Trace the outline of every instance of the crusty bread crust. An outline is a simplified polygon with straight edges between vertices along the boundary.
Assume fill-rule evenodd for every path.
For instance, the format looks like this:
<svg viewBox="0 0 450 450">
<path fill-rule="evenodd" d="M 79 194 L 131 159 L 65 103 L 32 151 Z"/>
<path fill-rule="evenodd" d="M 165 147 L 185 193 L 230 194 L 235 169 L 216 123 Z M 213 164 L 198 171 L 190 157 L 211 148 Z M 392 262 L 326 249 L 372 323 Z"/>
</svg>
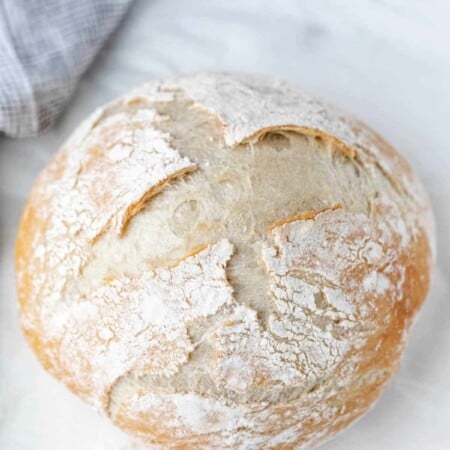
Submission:
<svg viewBox="0 0 450 450">
<path fill-rule="evenodd" d="M 431 213 L 425 193 L 406 162 L 378 135 L 359 122 L 281 82 L 252 76 L 221 74 L 200 74 L 148 84 L 94 113 L 69 140 L 36 181 L 24 209 L 16 245 L 17 286 L 23 332 L 43 366 L 78 395 L 108 415 L 119 426 L 158 448 L 310 448 L 324 441 L 359 417 L 371 406 L 397 368 L 408 331 L 428 292 L 434 245 Z M 243 295 L 230 268 L 236 258 L 244 258 L 241 240 L 213 231 L 225 225 L 194 222 L 196 239 L 185 252 L 161 264 L 115 273 L 89 275 L 89 284 L 83 284 L 90 265 L 99 256 L 98 246 L 106 238 L 113 242 L 128 239 L 128 226 L 173 185 L 172 196 L 196 182 L 196 174 L 208 173 L 218 181 L 226 156 L 215 169 L 208 161 L 194 160 L 195 150 L 175 147 L 184 133 L 176 128 L 179 120 L 189 121 L 192 111 L 199 114 L 198 136 L 203 122 L 210 120 L 211 143 L 225 153 L 259 151 L 267 135 L 305 136 L 330 154 L 327 171 L 340 171 L 335 154 L 356 167 L 353 183 L 361 183 L 360 170 L 368 180 L 364 193 L 353 187 L 347 197 L 316 209 L 290 211 L 280 205 L 278 215 L 260 221 L 264 231 L 246 238 L 247 224 L 235 233 L 259 252 L 257 264 L 267 281 L 267 301 L 258 308 L 242 301 Z M 246 212 L 229 202 L 220 208 L 239 218 Z M 129 248 L 139 254 L 145 244 L 144 236 L 138 237 L 139 248 Z M 260 282 L 249 275 L 249 289 Z M 317 182 L 328 183 L 326 171 Z M 202 137 L 191 146 L 196 147 L 208 139 Z M 234 195 L 242 188 L 231 186 Z M 196 244 L 203 232 L 205 241 Z M 168 122 L 174 131 L 165 131 Z M 183 242 L 190 246 L 189 234 Z M 205 193 L 214 186 L 204 185 Z M 101 258 L 114 257 L 106 252 Z"/>
</svg>

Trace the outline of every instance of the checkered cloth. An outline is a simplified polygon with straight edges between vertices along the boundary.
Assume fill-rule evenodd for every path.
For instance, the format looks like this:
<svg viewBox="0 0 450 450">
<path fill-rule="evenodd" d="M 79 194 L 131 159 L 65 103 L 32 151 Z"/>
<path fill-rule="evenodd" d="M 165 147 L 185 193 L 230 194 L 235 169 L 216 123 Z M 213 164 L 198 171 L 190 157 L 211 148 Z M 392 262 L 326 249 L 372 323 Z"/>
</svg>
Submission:
<svg viewBox="0 0 450 450">
<path fill-rule="evenodd" d="M 0 132 L 15 137 L 29 136 L 43 131 L 51 125 L 72 94 L 79 79 L 127 10 L 131 0 L 0 0 Z"/>
</svg>

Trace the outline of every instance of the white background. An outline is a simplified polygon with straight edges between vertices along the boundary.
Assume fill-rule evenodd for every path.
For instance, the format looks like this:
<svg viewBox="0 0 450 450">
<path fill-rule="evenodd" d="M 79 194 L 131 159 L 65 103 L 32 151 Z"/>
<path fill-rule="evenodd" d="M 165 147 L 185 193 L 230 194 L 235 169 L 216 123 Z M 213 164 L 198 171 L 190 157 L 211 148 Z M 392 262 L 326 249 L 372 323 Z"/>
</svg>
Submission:
<svg viewBox="0 0 450 450">
<path fill-rule="evenodd" d="M 44 372 L 26 346 L 18 325 L 12 256 L 16 229 L 22 205 L 35 176 L 81 119 L 96 107 L 146 80 L 180 72 L 223 69 L 274 74 L 294 82 L 314 94 L 324 97 L 359 117 L 381 133 L 407 158 L 425 184 L 431 197 L 437 223 L 438 255 L 432 292 L 414 329 L 400 370 L 374 409 L 351 428 L 323 447 L 329 450 L 432 449 L 450 449 L 450 251 L 449 247 L 450 216 L 450 2 L 445 0 L 380 0 L 250 1 L 140 0 L 131 9 L 119 30 L 84 78 L 64 115 L 50 132 L 43 137 L 21 140 L 0 139 L 0 449 L 5 450 L 126 450 L 140 448 Z"/>
</svg>

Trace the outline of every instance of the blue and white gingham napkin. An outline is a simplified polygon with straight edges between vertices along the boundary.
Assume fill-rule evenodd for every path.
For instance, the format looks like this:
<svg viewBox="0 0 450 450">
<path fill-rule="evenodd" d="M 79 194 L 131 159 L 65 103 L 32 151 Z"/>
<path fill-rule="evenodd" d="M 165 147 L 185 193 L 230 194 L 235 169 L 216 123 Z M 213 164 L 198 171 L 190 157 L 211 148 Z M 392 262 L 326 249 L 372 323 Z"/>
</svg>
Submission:
<svg viewBox="0 0 450 450">
<path fill-rule="evenodd" d="M 0 131 L 10 136 L 19 137 L 34 135 L 48 128 L 53 122 L 72 94 L 80 77 L 93 60 L 96 54 L 122 18 L 132 0 L 0 0 Z"/>
</svg>

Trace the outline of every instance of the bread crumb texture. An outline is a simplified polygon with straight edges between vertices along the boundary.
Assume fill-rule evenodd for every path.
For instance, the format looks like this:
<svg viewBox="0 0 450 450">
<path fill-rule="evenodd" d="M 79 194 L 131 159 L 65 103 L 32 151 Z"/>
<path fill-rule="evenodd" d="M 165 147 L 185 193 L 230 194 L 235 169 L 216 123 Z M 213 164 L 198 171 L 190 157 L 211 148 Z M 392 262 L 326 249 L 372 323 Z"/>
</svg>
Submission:
<svg viewBox="0 0 450 450">
<path fill-rule="evenodd" d="M 280 81 L 249 76 L 225 74 L 200 74 L 148 84 L 100 109 L 84 121 L 37 179 L 24 210 L 16 246 L 17 281 L 23 331 L 43 366 L 78 395 L 110 417 L 116 424 L 147 442 L 151 448 L 198 449 L 312 448 L 345 427 L 368 409 L 397 368 L 408 330 L 428 291 L 433 251 L 432 219 L 424 191 L 403 159 L 384 141 L 364 125 Z"/>
</svg>

